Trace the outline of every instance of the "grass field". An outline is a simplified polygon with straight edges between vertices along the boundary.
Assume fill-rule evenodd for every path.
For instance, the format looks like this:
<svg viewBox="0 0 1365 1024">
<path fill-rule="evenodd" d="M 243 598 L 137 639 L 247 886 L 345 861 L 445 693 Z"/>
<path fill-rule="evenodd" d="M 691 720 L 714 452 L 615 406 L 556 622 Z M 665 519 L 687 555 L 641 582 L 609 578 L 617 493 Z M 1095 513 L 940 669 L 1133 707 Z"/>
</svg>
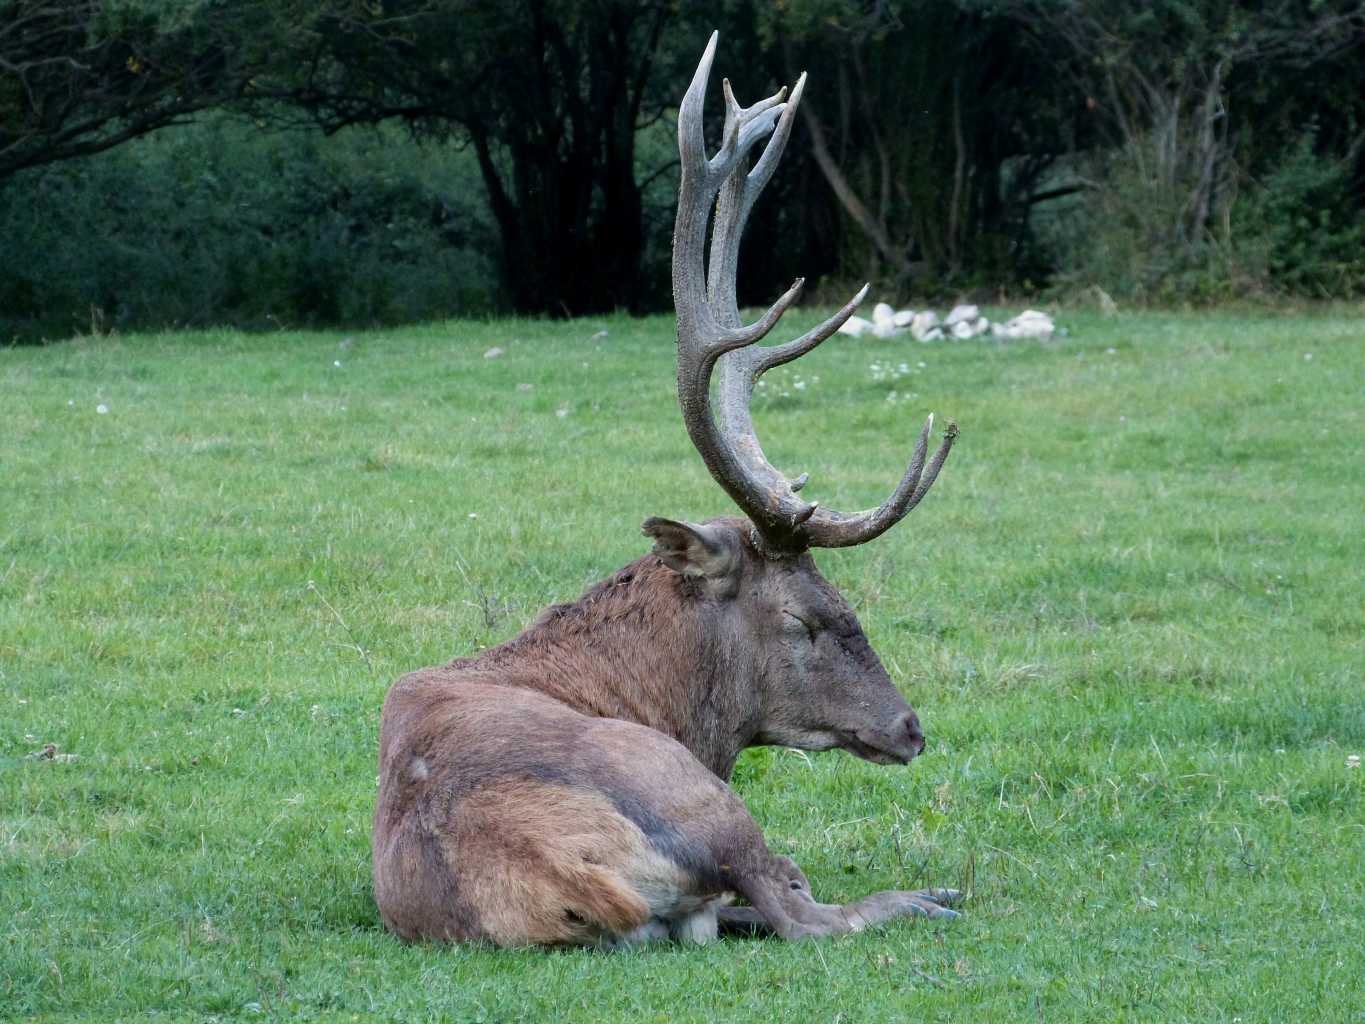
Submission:
<svg viewBox="0 0 1365 1024">
<path fill-rule="evenodd" d="M 945 925 L 911 922 L 820 944 L 752 940 L 614 954 L 404 946 L 382 931 L 370 891 L 368 842 L 381 697 L 396 675 L 510 637 L 538 612 L 648 549 L 638 525 L 648 515 L 700 518 L 730 510 L 687 442 L 673 397 L 671 320 L 457 323 L 376 333 L 109 337 L 0 352 L 0 1017 L 476 1021 L 1365 1021 L 1365 768 L 1349 764 L 1365 747 L 1365 319 L 1343 312 L 1296 316 L 1062 314 L 1071 334 L 1048 345 L 838 340 L 770 378 L 755 412 L 775 464 L 812 475 L 806 495 L 847 510 L 880 501 L 898 477 L 924 413 L 954 416 L 963 432 L 935 491 L 904 523 L 870 546 L 820 556 L 926 725 L 930 753 L 906 770 L 768 748 L 745 754 L 734 781 L 777 850 L 799 860 L 823 900 L 930 884 L 970 889 L 962 919 Z"/>
</svg>

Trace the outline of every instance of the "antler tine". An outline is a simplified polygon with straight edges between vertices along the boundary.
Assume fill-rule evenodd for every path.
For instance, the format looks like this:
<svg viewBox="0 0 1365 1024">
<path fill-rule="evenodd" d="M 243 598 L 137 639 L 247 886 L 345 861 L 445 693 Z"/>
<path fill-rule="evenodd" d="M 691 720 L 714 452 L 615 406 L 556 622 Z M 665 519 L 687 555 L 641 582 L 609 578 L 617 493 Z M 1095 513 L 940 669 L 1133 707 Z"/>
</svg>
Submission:
<svg viewBox="0 0 1365 1024">
<path fill-rule="evenodd" d="M 750 367 L 752 350 L 744 350 L 767 334 L 799 295 L 803 282 L 799 279 L 764 315 L 747 328 L 741 324 L 734 296 L 735 263 L 743 221 L 757 189 L 744 201 L 748 151 L 780 122 L 786 125 L 781 142 L 791 128 L 784 90 L 747 108 L 739 106 L 727 82 L 724 87 L 727 111 L 724 142 L 714 158 L 706 157 L 702 128 L 703 99 L 717 40 L 713 34 L 679 109 L 678 124 L 682 173 L 674 239 L 673 280 L 678 319 L 678 395 L 688 433 L 713 476 L 754 523 L 766 541 L 777 547 L 800 547 L 794 531 L 814 513 L 816 507 L 798 499 L 787 480 L 767 462 L 749 421 L 748 405 L 754 374 L 748 370 L 720 373 L 719 427 L 711 408 L 710 379 L 717 362 L 737 358 L 734 369 Z M 706 234 L 713 207 L 717 209 L 708 289 L 704 263 Z M 773 161 L 766 153 L 760 161 L 768 175 Z"/>
<path fill-rule="evenodd" d="M 718 39 L 713 33 L 678 111 L 678 128 L 682 172 L 674 239 L 673 281 L 678 320 L 678 396 L 687 430 L 713 477 L 751 519 L 765 547 L 776 552 L 856 544 L 882 533 L 918 503 L 935 479 L 957 433 L 953 425 L 926 470 L 924 461 L 932 416 L 921 435 L 909 469 L 890 499 L 879 508 L 847 517 L 803 501 L 795 494 L 806 483 L 806 473 L 790 479 L 774 468 L 763 453 L 749 412 L 755 383 L 766 370 L 798 358 L 834 334 L 868 293 L 867 285 L 837 313 L 795 340 L 772 348 L 751 347 L 767 334 L 799 295 L 803 282 L 799 279 L 757 321 L 746 327 L 740 323 L 735 284 L 740 240 L 752 206 L 771 177 L 788 140 L 806 79 L 803 73 L 787 101 L 785 89 L 745 109 L 735 99 L 728 80 L 723 82 L 726 116 L 722 148 L 708 160 L 704 145 L 702 104 Z M 772 137 L 750 171 L 745 170 L 752 147 L 771 131 Z M 716 213 L 708 268 L 704 249 L 713 206 Z M 710 378 L 717 366 L 717 408 L 713 417 Z"/>
<path fill-rule="evenodd" d="M 779 346 L 769 347 L 754 350 L 757 357 L 752 373 L 754 383 L 767 370 L 794 360 L 810 351 L 833 335 L 851 316 L 870 291 L 870 283 L 866 283 L 839 311 L 794 341 Z"/>
<path fill-rule="evenodd" d="M 805 80 L 804 72 L 792 91 L 790 100 L 778 107 L 787 92 L 785 87 L 776 94 L 747 108 L 740 108 L 733 96 L 728 78 L 723 83 L 727 106 L 727 136 L 732 122 L 751 117 L 750 125 L 767 128 L 768 122 L 758 116 L 780 114 L 771 138 L 753 169 L 747 175 L 736 173 L 727 178 L 720 191 L 717 204 L 709 264 L 708 295 L 720 319 L 732 326 L 739 326 L 739 316 L 736 295 L 736 282 L 739 244 L 752 206 L 772 175 L 788 139 Z"/>
<path fill-rule="evenodd" d="M 958 434 L 956 423 L 949 421 L 943 439 L 926 468 L 924 462 L 934 418 L 931 413 L 920 434 L 910 463 L 900 483 L 889 499 L 877 508 L 846 516 L 834 511 L 820 508 L 805 525 L 804 534 L 810 546 L 827 548 L 857 545 L 873 539 L 892 527 L 917 506 L 933 484 Z"/>
<path fill-rule="evenodd" d="M 673 282 L 678 319 L 680 355 L 680 369 L 684 335 L 695 335 L 701 324 L 697 322 L 706 312 L 704 285 L 703 245 L 708 221 L 706 193 L 708 162 L 705 151 L 702 111 L 706 86 L 719 35 L 714 31 L 678 110 L 678 131 L 681 172 L 680 192 L 673 247 Z"/>
<path fill-rule="evenodd" d="M 685 168 L 700 165 L 704 167 L 706 163 L 703 124 L 701 116 L 705 91 L 718 40 L 718 32 L 713 32 L 679 108 L 678 118 L 680 155 Z"/>
<path fill-rule="evenodd" d="M 748 108 L 741 108 L 734 98 L 727 79 L 724 85 L 727 109 L 724 143 L 714 158 L 706 158 L 703 129 L 704 96 L 719 33 L 713 33 L 680 107 L 678 117 L 679 145 L 682 178 L 674 241 L 674 287 L 680 322 L 696 318 L 700 326 L 723 326 L 728 332 L 712 341 L 717 356 L 734 347 L 760 340 L 797 296 L 791 291 L 751 328 L 739 333 L 740 322 L 733 302 L 717 304 L 704 292 L 704 239 L 717 193 L 730 181 L 753 145 L 770 132 L 783 110 L 786 89 Z M 717 219 L 717 233 L 723 235 L 728 219 Z"/>
<path fill-rule="evenodd" d="M 748 175 L 745 193 L 750 206 L 769 181 L 783 153 L 791 132 L 796 113 L 802 97 L 807 76 L 803 70 L 792 90 L 773 135 L 760 158 Z"/>
</svg>

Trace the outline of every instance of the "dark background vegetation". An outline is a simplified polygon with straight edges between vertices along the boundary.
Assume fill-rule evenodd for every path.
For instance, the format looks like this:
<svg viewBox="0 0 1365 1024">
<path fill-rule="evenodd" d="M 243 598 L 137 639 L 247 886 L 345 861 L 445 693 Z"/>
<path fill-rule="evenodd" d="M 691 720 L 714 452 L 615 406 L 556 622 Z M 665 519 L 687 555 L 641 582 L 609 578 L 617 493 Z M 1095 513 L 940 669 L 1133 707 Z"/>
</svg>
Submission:
<svg viewBox="0 0 1365 1024">
<path fill-rule="evenodd" d="M 880 296 L 907 302 L 1044 293 L 1153 304 L 1365 295 L 1365 9 L 1361 0 L 1152 0 L 827 0 L 659 2 L 560 0 L 0 0 L 0 339 L 32 340 L 89 331 L 182 325 L 361 325 L 493 312 L 560 315 L 667 309 L 669 248 L 675 190 L 674 107 L 713 27 L 722 32 L 715 76 L 728 75 L 745 101 L 811 72 L 795 140 L 747 235 L 741 298 L 762 303 L 801 273 L 828 299 L 869 278 Z"/>
</svg>

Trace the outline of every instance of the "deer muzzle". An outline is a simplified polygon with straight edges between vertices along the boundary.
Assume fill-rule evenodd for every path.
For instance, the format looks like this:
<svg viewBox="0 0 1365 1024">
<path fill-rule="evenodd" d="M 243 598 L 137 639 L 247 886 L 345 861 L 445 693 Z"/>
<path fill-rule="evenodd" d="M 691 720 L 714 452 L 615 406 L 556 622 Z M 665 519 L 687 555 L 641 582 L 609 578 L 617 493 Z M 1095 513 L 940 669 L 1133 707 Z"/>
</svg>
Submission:
<svg viewBox="0 0 1365 1024">
<path fill-rule="evenodd" d="M 925 750 L 926 742 L 916 714 L 912 709 L 895 718 L 886 729 L 858 729 L 849 734 L 843 746 L 846 750 L 863 759 L 878 764 L 907 764 Z"/>
</svg>

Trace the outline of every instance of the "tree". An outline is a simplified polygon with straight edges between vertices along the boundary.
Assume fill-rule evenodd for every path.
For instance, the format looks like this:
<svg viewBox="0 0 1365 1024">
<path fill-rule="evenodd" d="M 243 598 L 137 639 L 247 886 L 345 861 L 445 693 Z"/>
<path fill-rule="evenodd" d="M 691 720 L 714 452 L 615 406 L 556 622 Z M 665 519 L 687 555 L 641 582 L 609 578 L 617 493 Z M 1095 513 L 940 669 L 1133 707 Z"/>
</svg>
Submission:
<svg viewBox="0 0 1365 1024">
<path fill-rule="evenodd" d="M 641 189 L 636 173 L 636 138 L 642 124 L 660 117 L 675 100 L 657 86 L 654 72 L 663 30 L 673 10 L 665 0 L 517 0 L 497 4 L 481 0 L 390 0 L 359 4 L 338 0 L 321 4 L 298 49 L 257 95 L 304 110 L 328 131 L 391 118 L 406 121 L 418 134 L 448 137 L 473 148 L 500 233 L 505 284 L 518 310 L 565 315 L 639 306 L 642 250 Z"/>
<path fill-rule="evenodd" d="M 274 50 L 264 42 L 291 22 L 293 0 L 271 3 L 266 0 L 120 0 L 0 0 L 0 180 L 24 168 L 98 153 L 240 95 Z"/>
<path fill-rule="evenodd" d="M 1072 113 L 1030 56 L 1016 44 L 1017 30 L 988 6 L 967 0 L 795 0 L 767 17 L 767 30 L 792 69 L 808 68 L 821 84 L 801 105 L 811 155 L 862 242 L 867 275 L 909 286 L 1025 273 L 1029 210 L 1035 203 L 1060 196 L 1075 186 L 1039 187 L 1054 160 L 1067 149 Z"/>
<path fill-rule="evenodd" d="M 1360 49 L 1365 45 L 1365 4 L 1358 0 L 1159 0 L 1137 5 L 1118 0 L 1004 0 L 1002 6 L 1025 39 L 1086 97 L 1095 122 L 1099 174 L 1108 187 L 1098 199 L 1144 230 L 1141 248 L 1168 252 L 1171 258 L 1153 263 L 1154 272 L 1162 275 L 1179 262 L 1196 263 L 1214 231 L 1227 232 L 1228 213 L 1246 168 L 1239 166 L 1239 154 L 1254 164 L 1283 158 L 1330 94 L 1334 125 L 1327 134 L 1344 152 L 1357 153 L 1361 139 Z M 1272 129 L 1256 140 L 1253 127 L 1259 123 Z M 1342 93 L 1340 82 L 1354 80 Z"/>
</svg>

